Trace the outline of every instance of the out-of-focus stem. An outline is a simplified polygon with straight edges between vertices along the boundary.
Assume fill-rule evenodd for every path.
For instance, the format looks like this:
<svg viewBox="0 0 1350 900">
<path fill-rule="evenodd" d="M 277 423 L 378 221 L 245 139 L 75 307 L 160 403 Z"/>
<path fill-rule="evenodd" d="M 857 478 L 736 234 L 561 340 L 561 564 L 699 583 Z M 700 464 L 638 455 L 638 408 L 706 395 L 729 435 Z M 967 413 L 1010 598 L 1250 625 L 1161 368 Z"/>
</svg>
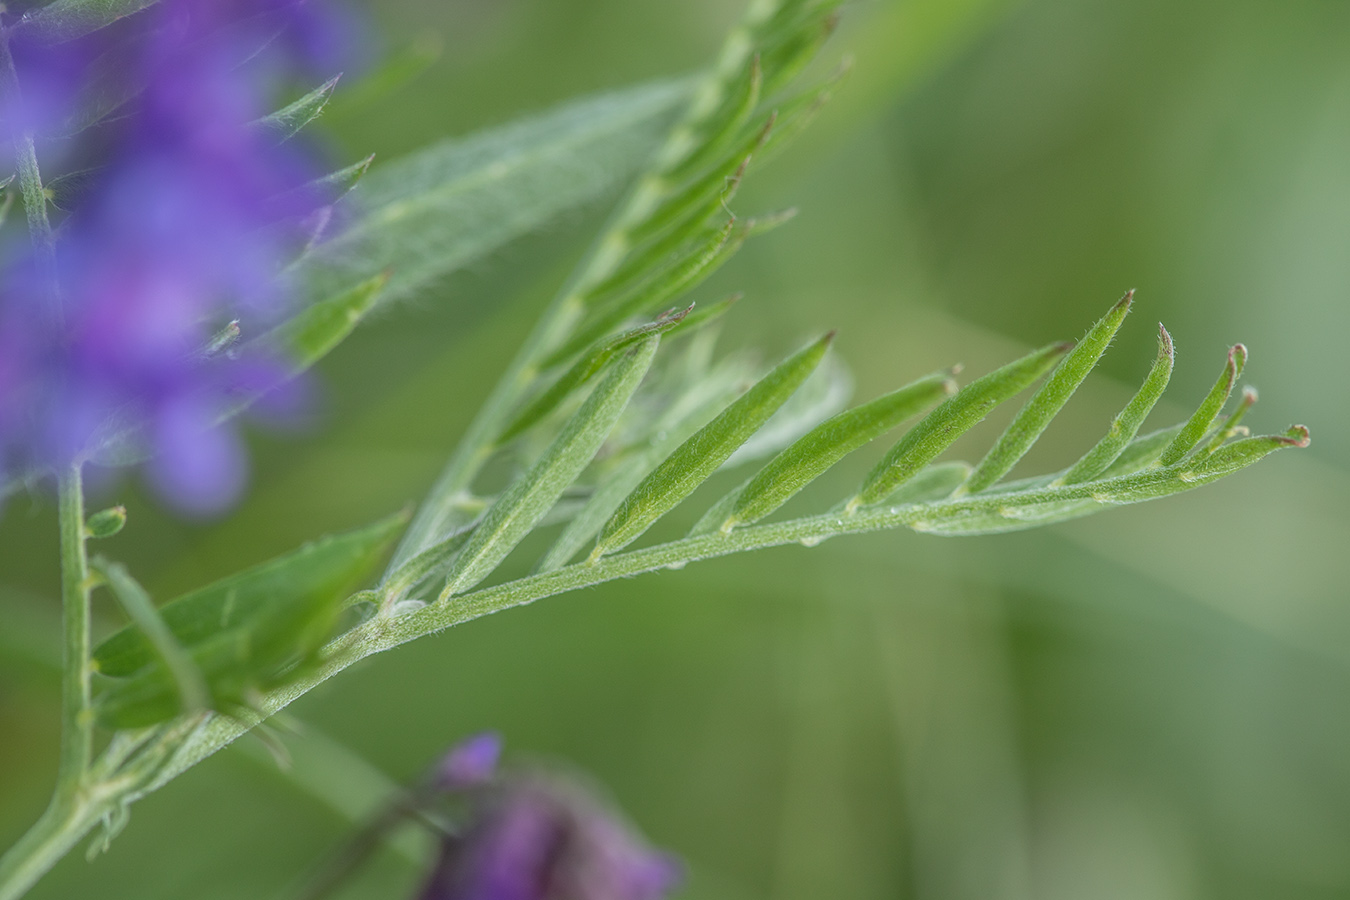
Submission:
<svg viewBox="0 0 1350 900">
<path fill-rule="evenodd" d="M 90 684 L 90 582 L 86 550 L 85 522 L 81 472 L 78 464 L 72 464 L 58 475 L 59 513 L 64 634 L 63 651 L 62 727 L 57 789 L 58 797 L 76 795 L 82 787 L 91 760 L 93 723 Z"/>
</svg>

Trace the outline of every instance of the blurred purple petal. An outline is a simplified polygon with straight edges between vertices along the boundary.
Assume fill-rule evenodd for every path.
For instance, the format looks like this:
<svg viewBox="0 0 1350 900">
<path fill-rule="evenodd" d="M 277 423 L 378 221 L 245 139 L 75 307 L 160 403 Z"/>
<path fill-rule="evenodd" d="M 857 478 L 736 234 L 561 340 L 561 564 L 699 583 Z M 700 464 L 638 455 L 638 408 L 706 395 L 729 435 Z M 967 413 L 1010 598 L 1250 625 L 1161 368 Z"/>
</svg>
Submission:
<svg viewBox="0 0 1350 900">
<path fill-rule="evenodd" d="M 210 416 L 188 404 L 179 404 L 163 410 L 155 423 L 153 435 L 159 453 L 149 464 L 151 483 L 166 502 L 183 513 L 196 516 L 209 516 L 228 508 L 241 493 L 247 478 L 247 454 L 238 436 L 229 426 L 212 426 Z"/>
<path fill-rule="evenodd" d="M 287 315 L 292 298 L 277 274 L 294 248 L 280 224 L 312 215 L 319 201 L 301 188 L 319 173 L 299 142 L 278 145 L 252 123 L 275 107 L 265 88 L 268 77 L 294 77 L 337 62 L 350 27 L 322 0 L 162 0 L 131 20 L 77 40 L 53 46 L 31 46 L 20 33 L 12 44 L 21 91 L 0 99 L 0 138 L 32 132 L 44 152 L 92 96 L 117 96 L 116 112 L 92 133 L 58 143 L 90 170 L 78 202 L 59 225 L 57 252 L 60 314 L 33 298 L 52 295 L 28 259 L 15 260 L 0 276 L 0 471 L 71 461 L 88 453 L 114 422 L 141 426 L 160 457 L 149 470 L 156 489 L 178 508 L 198 515 L 218 511 L 237 497 L 248 471 L 242 442 L 234 431 L 209 426 L 229 404 L 275 387 L 286 378 L 282 366 L 266 361 L 199 352 L 224 323 L 240 318 L 247 333 L 258 335 Z M 301 387 L 277 398 L 268 411 L 275 415 L 305 395 Z"/>
<path fill-rule="evenodd" d="M 475 786 L 489 781 L 495 775 L 502 748 L 501 736 L 494 732 L 485 732 L 470 737 L 458 744 L 442 758 L 437 771 L 437 784 L 444 789 L 459 789 Z"/>
</svg>

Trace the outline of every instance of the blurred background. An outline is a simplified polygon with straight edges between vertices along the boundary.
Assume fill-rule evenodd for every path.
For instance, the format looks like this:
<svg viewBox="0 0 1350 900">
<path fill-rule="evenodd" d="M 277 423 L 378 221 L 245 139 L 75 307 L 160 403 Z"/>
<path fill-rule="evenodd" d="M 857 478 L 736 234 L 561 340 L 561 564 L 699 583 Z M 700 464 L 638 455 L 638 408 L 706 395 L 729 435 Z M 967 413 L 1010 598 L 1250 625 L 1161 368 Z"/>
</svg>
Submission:
<svg viewBox="0 0 1350 900">
<path fill-rule="evenodd" d="M 821 64 L 855 57 L 853 78 L 804 139 L 753 178 L 735 202 L 740 213 L 798 205 L 796 222 L 749 245 L 698 297 L 745 289 L 723 341 L 779 354 L 833 326 L 862 400 L 957 360 L 977 375 L 1035 345 L 1077 336 L 1129 287 L 1139 296 L 1114 349 L 1019 472 L 1049 471 L 1090 447 L 1148 369 L 1160 319 L 1178 343 L 1173 385 L 1153 424 L 1176 422 L 1208 390 L 1232 341 L 1246 341 L 1261 400 L 1248 422 L 1267 433 L 1304 421 L 1315 442 L 1194 494 L 1020 535 L 954 540 L 896 532 L 768 551 L 625 581 L 494 616 L 365 662 L 293 706 L 307 736 L 288 740 L 312 787 L 279 774 L 258 741 L 242 741 L 135 807 L 130 828 L 92 865 L 75 852 L 32 893 L 33 898 L 273 897 L 351 828 L 332 807 L 413 775 L 461 735 L 498 728 L 514 753 L 566 759 L 595 776 L 651 838 L 688 861 L 687 898 L 916 898 L 920 900 L 1159 900 L 1350 897 L 1350 353 L 1350 4 L 1336 0 L 858 0 Z M 256 434 L 253 492 L 234 516 L 212 525 L 176 522 L 129 482 L 111 498 L 130 507 L 131 528 L 109 545 L 160 598 L 401 507 L 425 490 L 509 354 L 604 218 L 602 205 L 560 220 L 381 317 L 323 362 L 323 418 L 301 435 Z M 742 3 L 713 0 L 382 0 L 367 9 L 388 47 L 440 45 L 439 61 L 392 97 L 324 119 L 334 156 L 392 158 L 443 136 L 470 133 L 584 93 L 687 72 L 708 63 Z M 10 504 L 0 536 L 0 846 L 8 846 L 42 810 L 55 769 L 57 681 L 46 661 L 56 638 L 55 524 L 49 501 L 37 496 Z M 406 898 L 420 875 L 393 855 L 378 860 L 344 897 Z M 831 472 L 813 500 L 842 496 L 883 448 Z M 995 435 L 991 422 L 957 447 L 970 459 Z"/>
</svg>

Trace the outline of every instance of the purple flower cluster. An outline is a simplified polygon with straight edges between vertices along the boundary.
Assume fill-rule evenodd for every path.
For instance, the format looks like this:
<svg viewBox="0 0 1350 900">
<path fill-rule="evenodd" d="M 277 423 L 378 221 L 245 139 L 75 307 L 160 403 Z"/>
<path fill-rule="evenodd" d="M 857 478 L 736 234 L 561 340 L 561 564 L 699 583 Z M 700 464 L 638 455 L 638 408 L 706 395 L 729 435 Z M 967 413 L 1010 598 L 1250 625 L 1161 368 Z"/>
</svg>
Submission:
<svg viewBox="0 0 1350 900">
<path fill-rule="evenodd" d="M 10 41 L 17 83 L 0 112 L 8 145 L 36 138 L 46 176 L 77 170 L 82 190 L 58 212 L 53 267 L 39 250 L 11 260 L 0 273 L 0 472 L 86 460 L 113 434 L 133 434 L 157 492 L 184 512 L 203 514 L 221 510 L 235 498 L 246 478 L 246 456 L 226 413 L 241 397 L 258 395 L 286 378 L 280 361 L 208 350 L 213 336 L 239 319 L 255 335 L 285 315 L 290 299 L 279 278 L 294 225 L 314 211 L 315 199 L 303 188 L 318 172 L 297 142 L 279 143 L 255 122 L 269 111 L 267 87 L 279 77 L 328 75 L 344 42 L 341 26 L 319 0 L 161 0 L 111 28 L 55 46 L 27 36 L 20 20 Z"/>
<path fill-rule="evenodd" d="M 661 900 L 680 881 L 680 865 L 668 855 L 653 851 L 623 822 L 575 783 L 536 773 L 496 774 L 493 769 L 499 748 L 493 736 L 480 736 L 466 742 L 448 755 L 441 768 L 441 787 L 467 792 L 471 806 L 471 821 L 462 835 L 445 839 L 435 868 L 419 900 Z"/>
</svg>

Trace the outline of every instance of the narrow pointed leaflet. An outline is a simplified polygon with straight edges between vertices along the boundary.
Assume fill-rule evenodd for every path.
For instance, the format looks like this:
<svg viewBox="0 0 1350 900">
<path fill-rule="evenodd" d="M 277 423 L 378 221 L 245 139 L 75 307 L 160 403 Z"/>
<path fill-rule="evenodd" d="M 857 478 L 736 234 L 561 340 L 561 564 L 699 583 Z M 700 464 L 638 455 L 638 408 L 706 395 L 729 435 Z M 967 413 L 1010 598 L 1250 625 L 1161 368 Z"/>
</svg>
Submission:
<svg viewBox="0 0 1350 900">
<path fill-rule="evenodd" d="M 1074 484 L 1095 478 L 1110 467 L 1135 438 L 1139 429 L 1168 385 L 1174 362 L 1174 351 L 1171 336 L 1160 323 L 1157 357 L 1140 389 L 1126 406 L 1114 419 L 1107 434 L 1057 481 L 1061 484 Z"/>
<path fill-rule="evenodd" d="M 739 525 L 753 523 L 772 513 L 845 456 L 904 421 L 920 413 L 957 391 L 957 385 L 945 372 L 925 377 L 880 398 L 841 413 L 824 422 L 781 452 L 738 490 L 720 502 L 710 513 L 708 527 L 726 532 Z"/>
<path fill-rule="evenodd" d="M 784 403 L 819 364 L 834 336 L 831 332 L 782 363 L 752 387 L 712 421 L 678 448 L 632 492 L 605 526 L 590 557 L 592 562 L 629 544 L 700 485 Z"/>
<path fill-rule="evenodd" d="M 1043 375 L 1074 346 L 1069 343 L 1059 343 L 1047 346 L 980 378 L 968 385 L 938 407 L 903 437 L 876 466 L 845 508 L 851 514 L 860 507 L 884 501 L 964 433 L 984 419 L 995 407 L 1019 393 Z"/>
<path fill-rule="evenodd" d="M 1004 477 L 1034 444 L 1098 362 L 1129 311 L 1134 295 L 1133 291 L 1126 294 L 1088 333 L 1063 360 L 1042 386 L 1030 399 L 979 464 L 957 494 L 974 494 L 992 486 Z"/>
<path fill-rule="evenodd" d="M 506 556 L 549 510 L 566 489 L 589 463 L 610 433 L 650 365 L 660 340 L 659 335 L 650 335 L 615 363 L 610 372 L 571 418 L 541 459 L 499 498 L 456 559 L 439 598 L 441 602 L 472 587 L 489 575 Z"/>
</svg>

